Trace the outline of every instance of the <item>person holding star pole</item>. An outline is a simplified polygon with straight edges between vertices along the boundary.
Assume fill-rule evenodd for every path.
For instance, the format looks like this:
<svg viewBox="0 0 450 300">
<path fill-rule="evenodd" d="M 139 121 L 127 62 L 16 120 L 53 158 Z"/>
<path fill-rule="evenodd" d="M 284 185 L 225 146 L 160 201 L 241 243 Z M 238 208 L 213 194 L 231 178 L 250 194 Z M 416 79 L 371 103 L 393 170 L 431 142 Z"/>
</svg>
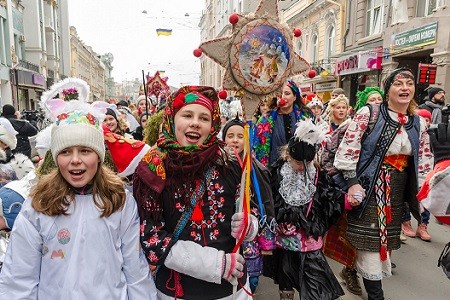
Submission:
<svg viewBox="0 0 450 300">
<path fill-rule="evenodd" d="M 162 132 L 163 136 L 158 140 L 156 148 L 149 151 L 136 168 L 133 180 L 133 192 L 137 201 L 141 224 L 141 244 L 149 265 L 156 266 L 155 281 L 158 292 L 158 299 L 233 299 L 233 286 L 236 287 L 235 299 L 239 300 L 250 299 L 246 265 L 239 245 L 244 240 L 253 240 L 258 232 L 258 218 L 250 213 L 248 195 L 240 200 L 243 193 L 242 185 L 249 181 L 241 182 L 242 169 L 237 160 L 232 158 L 224 149 L 224 145 L 217 137 L 220 127 L 219 100 L 216 91 L 211 87 L 197 86 L 185 86 L 172 94 L 165 109 Z"/>
</svg>

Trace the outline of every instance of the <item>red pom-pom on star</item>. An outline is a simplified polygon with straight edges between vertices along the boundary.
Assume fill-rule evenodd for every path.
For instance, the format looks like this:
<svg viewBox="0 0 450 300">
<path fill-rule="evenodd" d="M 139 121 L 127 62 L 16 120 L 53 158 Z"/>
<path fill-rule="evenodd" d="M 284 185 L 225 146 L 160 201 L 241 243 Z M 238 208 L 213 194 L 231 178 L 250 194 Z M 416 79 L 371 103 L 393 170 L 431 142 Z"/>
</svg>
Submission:
<svg viewBox="0 0 450 300">
<path fill-rule="evenodd" d="M 201 56 L 203 52 L 202 49 L 198 48 L 193 51 L 193 55 L 196 57 L 200 57 Z"/>
<path fill-rule="evenodd" d="M 229 18 L 229 22 L 234 25 L 235 24 L 239 21 L 239 15 L 236 13 L 234 13 L 230 15 Z"/>
<path fill-rule="evenodd" d="M 308 77 L 310 78 L 314 78 L 316 75 L 316 71 L 314 70 L 310 70 L 308 73 Z"/>
<path fill-rule="evenodd" d="M 227 98 L 228 94 L 226 90 L 223 90 L 219 91 L 218 95 L 220 99 L 225 100 Z"/>
<path fill-rule="evenodd" d="M 300 37 L 302 34 L 302 33 L 301 29 L 297 28 L 296 27 L 293 31 L 294 36 L 296 37 Z"/>
</svg>

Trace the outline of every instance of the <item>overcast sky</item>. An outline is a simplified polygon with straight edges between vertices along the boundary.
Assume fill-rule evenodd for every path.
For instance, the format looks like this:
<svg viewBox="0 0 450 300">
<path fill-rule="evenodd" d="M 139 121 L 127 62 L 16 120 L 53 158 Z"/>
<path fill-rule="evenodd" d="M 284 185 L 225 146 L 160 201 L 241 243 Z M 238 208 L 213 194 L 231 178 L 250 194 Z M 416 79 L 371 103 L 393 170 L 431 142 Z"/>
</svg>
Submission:
<svg viewBox="0 0 450 300">
<path fill-rule="evenodd" d="M 115 81 L 119 83 L 136 78 L 142 79 L 142 70 L 153 75 L 156 70 L 166 70 L 165 76 L 169 77 L 168 83 L 173 86 L 178 86 L 182 84 L 198 84 L 200 70 L 199 65 L 199 59 L 193 56 L 192 52 L 200 43 L 200 32 L 198 25 L 205 0 L 131 0 L 127 1 L 107 0 L 71 0 L 69 4 L 69 24 L 76 27 L 78 35 L 83 42 L 99 54 L 110 52 L 114 55 L 113 68 L 113 76 Z M 172 36 L 156 36 L 156 28 L 173 29 Z"/>
</svg>

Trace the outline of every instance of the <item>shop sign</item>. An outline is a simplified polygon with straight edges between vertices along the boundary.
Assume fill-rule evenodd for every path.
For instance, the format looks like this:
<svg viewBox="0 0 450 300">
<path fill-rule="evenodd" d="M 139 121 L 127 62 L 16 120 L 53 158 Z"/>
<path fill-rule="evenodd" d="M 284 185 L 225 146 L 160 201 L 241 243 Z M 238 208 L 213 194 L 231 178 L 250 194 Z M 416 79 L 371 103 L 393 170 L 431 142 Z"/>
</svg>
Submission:
<svg viewBox="0 0 450 300">
<path fill-rule="evenodd" d="M 437 37 L 437 32 L 438 24 L 439 23 L 435 22 L 430 24 L 410 30 L 400 33 L 394 36 L 394 42 L 392 46 L 393 50 L 396 50 L 413 47 L 423 46 L 436 43 Z"/>
<path fill-rule="evenodd" d="M 46 81 L 44 76 L 43 76 L 39 74 L 32 74 L 32 83 L 36 85 L 46 86 L 45 85 Z"/>
<path fill-rule="evenodd" d="M 377 69 L 381 69 L 381 63 L 382 59 L 381 54 L 381 48 L 371 50 L 361 51 L 356 54 L 348 55 L 337 59 L 336 64 L 336 75 L 345 75 L 365 72 Z"/>
<path fill-rule="evenodd" d="M 300 84 L 299 86 L 301 95 L 303 93 L 313 92 L 312 91 L 312 84 L 308 83 L 310 84 Z"/>
<path fill-rule="evenodd" d="M 429 64 L 419 63 L 419 72 L 417 80 L 418 83 L 433 84 L 434 84 L 436 79 L 437 65 L 435 64 Z"/>
<path fill-rule="evenodd" d="M 315 92 L 320 92 L 331 91 L 337 87 L 337 85 L 336 81 L 331 81 L 333 82 L 328 82 L 316 83 L 315 86 Z"/>
</svg>

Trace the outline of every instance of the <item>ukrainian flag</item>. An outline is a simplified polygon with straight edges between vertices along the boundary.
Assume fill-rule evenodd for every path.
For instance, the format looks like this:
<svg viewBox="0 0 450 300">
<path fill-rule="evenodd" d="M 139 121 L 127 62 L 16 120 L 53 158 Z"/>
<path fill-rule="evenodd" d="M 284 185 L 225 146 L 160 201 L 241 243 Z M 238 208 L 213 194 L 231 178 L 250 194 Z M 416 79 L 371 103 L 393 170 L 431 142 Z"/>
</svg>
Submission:
<svg viewBox="0 0 450 300">
<path fill-rule="evenodd" d="M 157 36 L 170 36 L 172 33 L 172 29 L 156 29 Z"/>
<path fill-rule="evenodd" d="M 165 72 L 164 70 L 160 70 L 158 71 L 160 75 L 160 76 L 164 76 Z"/>
</svg>

